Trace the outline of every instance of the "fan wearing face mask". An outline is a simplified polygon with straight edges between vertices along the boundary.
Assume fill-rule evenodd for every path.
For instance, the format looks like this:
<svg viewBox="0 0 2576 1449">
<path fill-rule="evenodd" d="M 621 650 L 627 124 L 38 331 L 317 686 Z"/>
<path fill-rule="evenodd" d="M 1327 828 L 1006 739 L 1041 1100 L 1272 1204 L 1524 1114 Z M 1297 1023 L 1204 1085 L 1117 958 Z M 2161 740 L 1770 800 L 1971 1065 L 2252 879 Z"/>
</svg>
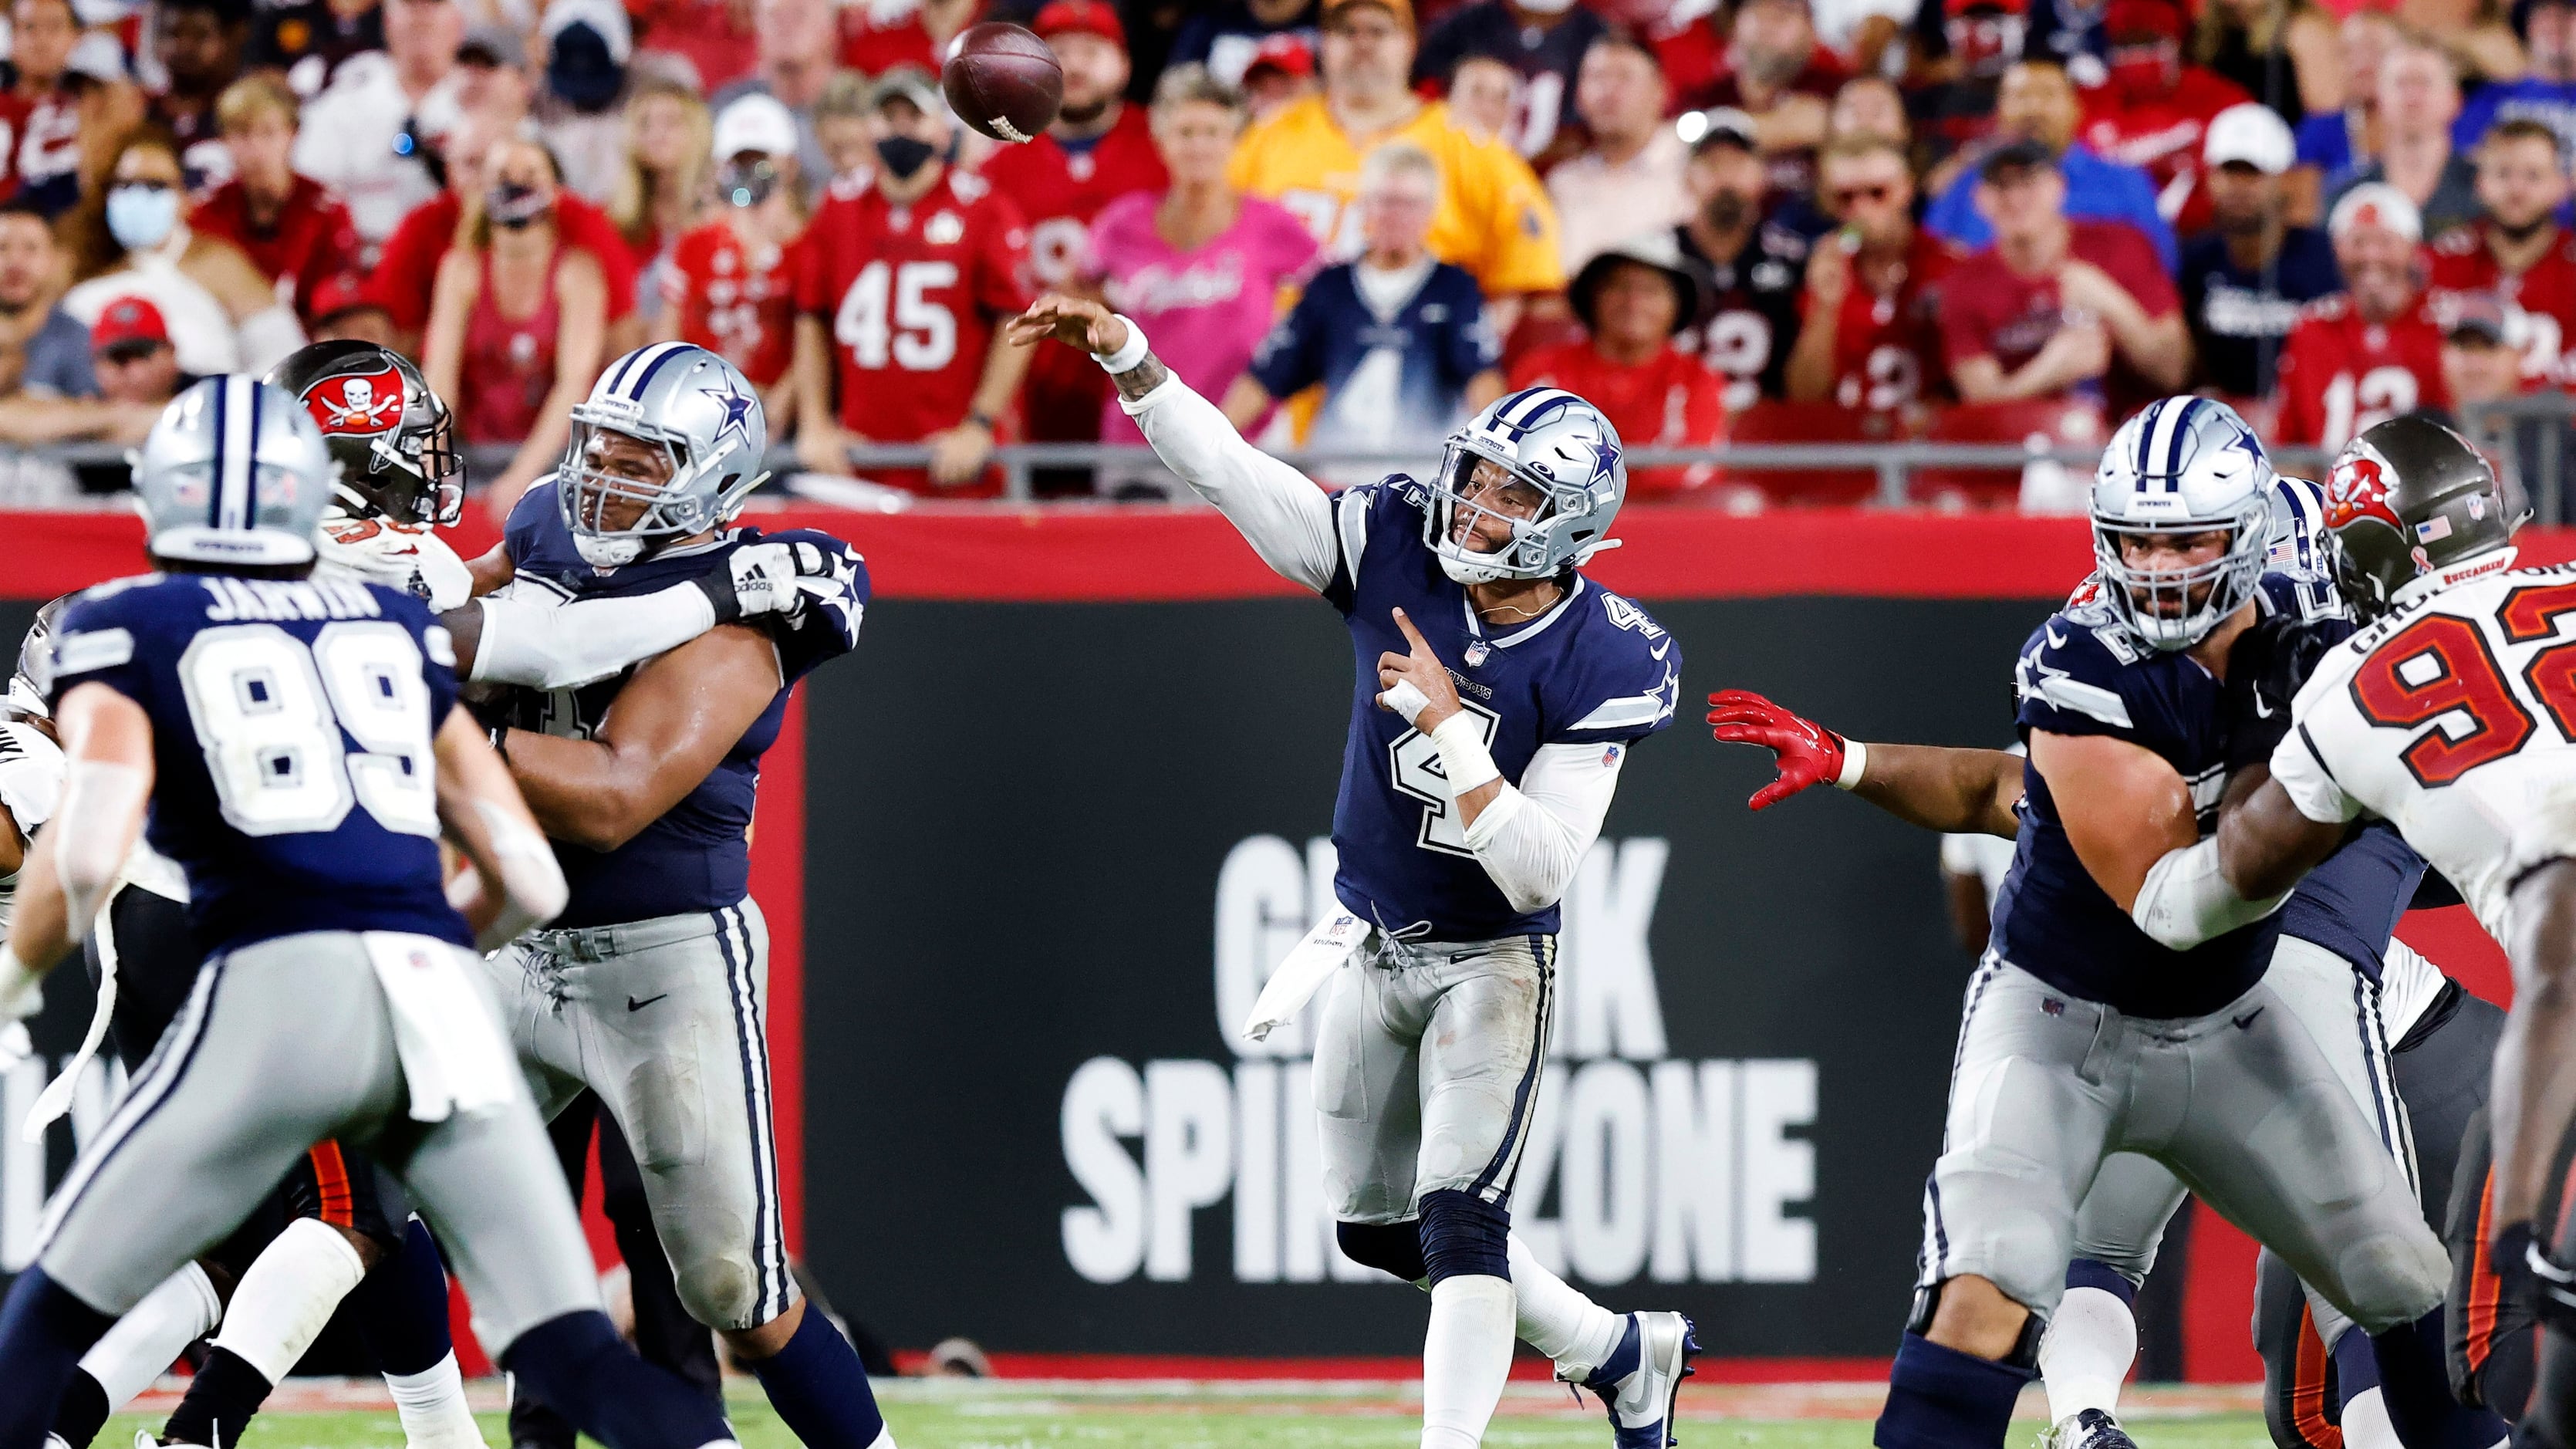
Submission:
<svg viewBox="0 0 2576 1449">
<path fill-rule="evenodd" d="M 183 219 L 186 198 L 178 145 L 164 132 L 144 127 L 119 141 L 107 185 L 85 199 L 66 224 L 74 255 L 75 284 L 63 297 L 64 310 L 85 326 L 94 325 L 102 311 L 118 297 L 140 297 L 151 302 L 165 320 L 181 372 L 192 375 L 265 370 L 306 342 L 296 315 L 247 256 L 231 242 L 192 230 Z"/>
<path fill-rule="evenodd" d="M 797 156 L 798 134 L 793 115 L 781 101 L 753 93 L 732 101 L 715 117 L 712 146 L 716 203 L 713 216 L 678 237 L 661 277 L 662 302 L 655 341 L 687 341 L 716 352 L 742 371 L 759 391 L 774 432 L 785 432 L 794 417 L 795 390 L 790 372 L 795 338 L 795 279 L 804 255 L 807 217 Z"/>
<path fill-rule="evenodd" d="M 496 500 L 514 500 L 553 465 L 566 441 L 569 412 L 599 373 L 608 305 L 607 284 L 598 258 L 563 239 L 554 216 L 562 183 L 547 152 L 535 142 L 514 138 L 495 142 L 485 160 L 483 193 L 467 199 L 466 240 L 441 258 L 422 355 L 432 390 L 454 406 L 459 435 L 467 446 L 517 444 L 513 459 L 494 486 Z"/>
</svg>

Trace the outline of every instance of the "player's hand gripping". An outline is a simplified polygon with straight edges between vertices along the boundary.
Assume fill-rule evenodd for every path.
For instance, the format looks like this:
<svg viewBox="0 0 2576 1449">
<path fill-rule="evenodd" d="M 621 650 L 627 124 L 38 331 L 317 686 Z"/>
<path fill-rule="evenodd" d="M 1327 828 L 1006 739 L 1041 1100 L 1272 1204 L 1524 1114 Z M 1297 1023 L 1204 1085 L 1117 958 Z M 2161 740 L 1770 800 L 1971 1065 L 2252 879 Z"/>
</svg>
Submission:
<svg viewBox="0 0 2576 1449">
<path fill-rule="evenodd" d="M 712 600 L 718 624 L 770 613 L 792 619 L 802 612 L 808 594 L 825 592 L 834 573 L 834 561 L 826 550 L 810 542 L 790 541 L 757 543 L 735 550 L 724 562 L 696 581 Z"/>
<path fill-rule="evenodd" d="M 1708 696 L 1712 709 L 1706 717 L 1716 741 L 1757 745 L 1774 751 L 1778 778 L 1749 797 L 1749 808 L 1758 811 L 1818 784 L 1838 782 L 1846 765 L 1846 742 L 1842 736 L 1751 691 L 1726 690 Z"/>
<path fill-rule="evenodd" d="M 1038 298 L 1028 310 L 1010 322 L 1008 335 L 1015 346 L 1031 346 L 1050 337 L 1102 357 L 1116 353 L 1128 340 L 1128 326 L 1099 301 L 1050 292 Z"/>
<path fill-rule="evenodd" d="M 1426 734 L 1463 709 L 1449 672 L 1401 608 L 1392 610 L 1393 621 L 1408 642 L 1409 653 L 1383 652 L 1377 665 L 1381 685 L 1378 705 L 1402 716 L 1417 730 Z"/>
</svg>

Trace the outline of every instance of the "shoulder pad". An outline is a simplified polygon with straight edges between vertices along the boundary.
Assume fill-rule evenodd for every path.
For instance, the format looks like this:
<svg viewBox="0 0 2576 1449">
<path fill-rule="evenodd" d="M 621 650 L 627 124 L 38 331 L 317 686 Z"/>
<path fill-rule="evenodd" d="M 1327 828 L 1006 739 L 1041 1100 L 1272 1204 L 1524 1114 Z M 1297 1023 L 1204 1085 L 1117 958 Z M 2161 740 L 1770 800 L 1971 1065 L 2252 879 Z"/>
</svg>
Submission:
<svg viewBox="0 0 2576 1449">
<path fill-rule="evenodd" d="M 1600 591 L 1602 612 L 1610 624 L 1618 628 L 1636 633 L 1650 643 L 1666 636 L 1667 631 L 1636 603 L 1605 589 Z"/>
<path fill-rule="evenodd" d="M 2116 624 L 2089 624 L 2075 611 L 2052 617 L 2028 641 L 2016 665 L 2016 694 L 2023 700 L 2039 698 L 2055 709 L 2091 718 L 2121 730 L 2135 727 L 2125 699 L 2109 681 L 2114 670 L 2136 663 L 2141 652 Z"/>
<path fill-rule="evenodd" d="M 2479 249 L 2480 240 L 2473 226 L 2456 226 L 2434 238 L 2429 245 L 2432 250 L 2443 255 L 2467 255 Z"/>
</svg>

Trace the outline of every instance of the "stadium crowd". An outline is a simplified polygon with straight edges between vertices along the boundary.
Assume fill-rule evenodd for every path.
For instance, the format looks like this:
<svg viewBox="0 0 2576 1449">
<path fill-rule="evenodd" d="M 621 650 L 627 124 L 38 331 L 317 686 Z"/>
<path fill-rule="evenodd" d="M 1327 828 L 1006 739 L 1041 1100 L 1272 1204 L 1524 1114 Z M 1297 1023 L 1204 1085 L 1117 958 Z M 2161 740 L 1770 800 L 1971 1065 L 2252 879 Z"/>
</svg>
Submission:
<svg viewBox="0 0 2576 1449">
<path fill-rule="evenodd" d="M 926 469 L 858 471 L 887 486 L 952 498 L 998 494 L 997 442 L 1140 442 L 1096 370 L 1068 351 L 1011 348 L 998 325 L 1041 289 L 1089 291 L 1141 321 L 1175 370 L 1266 443 L 1401 453 L 1509 387 L 1547 381 L 1598 400 L 1633 447 L 1739 440 L 2094 440 L 2153 395 L 2190 388 L 2230 399 L 2276 443 L 2334 447 L 2381 418 L 2575 386 L 2576 258 L 2568 163 L 2576 141 L 2576 2 L 2413 0 L 2344 12 L 2310 0 L 1620 0 L 842 0 L 12 0 L 0 118 L 0 443 L 133 442 L 193 375 L 265 368 L 309 338 L 364 337 L 416 357 L 509 497 L 554 464 L 571 404 L 607 359 L 656 336 L 712 346 L 746 370 L 806 469 L 848 475 L 853 443 L 927 445 Z M 993 144 L 951 117 L 935 77 L 944 46 L 984 18 L 1031 24 L 1063 63 L 1062 115 L 1030 145 Z M 1740 507 L 1855 496 L 1839 475 L 1726 475 L 1709 466 L 1640 469 L 1636 494 Z M 1153 465 L 1045 474 L 1045 491 L 1159 498 L 1171 481 Z"/>
</svg>

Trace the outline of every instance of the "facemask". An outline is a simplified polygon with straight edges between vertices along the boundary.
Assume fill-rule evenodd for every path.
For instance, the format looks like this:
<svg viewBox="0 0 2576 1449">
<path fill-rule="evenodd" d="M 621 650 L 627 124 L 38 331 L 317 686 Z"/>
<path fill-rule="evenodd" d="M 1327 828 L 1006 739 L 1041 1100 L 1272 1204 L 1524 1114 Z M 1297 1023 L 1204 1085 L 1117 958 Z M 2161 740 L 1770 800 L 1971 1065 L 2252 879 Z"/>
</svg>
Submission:
<svg viewBox="0 0 2576 1449">
<path fill-rule="evenodd" d="M 876 140 L 875 146 L 878 156 L 889 172 L 898 180 L 910 179 L 938 152 L 933 144 L 910 136 L 894 135 Z"/>
<path fill-rule="evenodd" d="M 106 201 L 105 220 L 113 238 L 129 251 L 149 249 L 167 240 L 177 226 L 180 198 L 176 188 L 124 185 L 111 188 Z"/>
<path fill-rule="evenodd" d="M 573 531 L 573 540 L 580 557 L 595 568 L 611 569 L 632 563 L 642 554 L 646 540 L 632 536 L 604 537 Z"/>
<path fill-rule="evenodd" d="M 2109 74 L 2112 87 L 2133 102 L 2160 98 L 2172 90 L 2179 75 L 2179 46 L 2173 42 L 2152 42 L 2143 44 L 2116 46 L 2109 51 Z"/>
<path fill-rule="evenodd" d="M 547 214 L 551 204 L 537 188 L 523 183 L 506 181 L 493 186 L 486 196 L 486 214 L 495 225 L 514 230 L 529 226 Z"/>
<path fill-rule="evenodd" d="M 764 160 L 746 164 L 729 163 L 719 171 L 717 183 L 718 194 L 733 206 L 747 208 L 761 205 L 774 192 L 777 182 L 777 171 L 773 163 Z"/>
</svg>

